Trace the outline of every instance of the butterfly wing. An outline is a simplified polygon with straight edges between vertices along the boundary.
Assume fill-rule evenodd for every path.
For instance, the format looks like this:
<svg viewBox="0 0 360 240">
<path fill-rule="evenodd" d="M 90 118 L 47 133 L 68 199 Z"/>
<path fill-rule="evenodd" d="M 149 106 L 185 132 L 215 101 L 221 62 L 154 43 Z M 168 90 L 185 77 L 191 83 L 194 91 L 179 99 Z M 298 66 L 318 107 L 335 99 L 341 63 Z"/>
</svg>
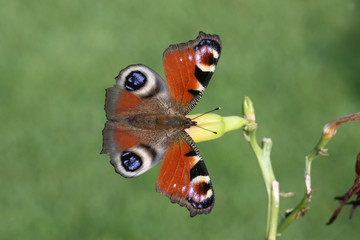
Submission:
<svg viewBox="0 0 360 240">
<path fill-rule="evenodd" d="M 138 114 L 146 114 L 156 112 L 164 112 L 168 107 L 170 97 L 168 91 L 166 84 L 159 75 L 149 68 L 143 65 L 130 65 L 119 73 L 116 79 L 116 83 L 113 87 L 106 89 L 106 102 L 105 107 L 106 115 L 108 120 L 103 131 L 103 145 L 102 154 L 109 154 L 111 159 L 111 163 L 114 167 L 116 172 L 125 177 L 137 177 L 145 172 L 161 161 L 163 157 L 168 144 L 168 138 L 165 130 L 154 131 L 146 128 L 138 128 L 133 125 L 141 125 L 147 123 L 135 122 L 141 120 Z"/>
<path fill-rule="evenodd" d="M 127 178 L 136 177 L 146 172 L 162 160 L 168 145 L 168 139 L 165 131 L 159 131 L 155 132 L 144 129 L 136 129 L 123 122 L 111 121 L 107 122 L 103 131 L 103 148 L 101 152 L 103 154 L 109 154 L 110 158 L 110 162 L 114 167 L 116 172 Z"/>
<path fill-rule="evenodd" d="M 168 196 L 173 203 L 177 203 L 188 208 L 192 217 L 198 214 L 208 214 L 212 209 L 215 202 L 212 184 L 200 152 L 191 138 L 186 132 L 182 132 L 179 137 L 179 140 L 171 142 L 165 155 L 159 174 L 156 185 L 156 190 L 160 193 Z"/>
<path fill-rule="evenodd" d="M 146 113 L 163 112 L 170 106 L 168 106 L 170 99 L 168 88 L 164 80 L 154 71 L 145 65 L 138 64 L 136 65 L 131 65 L 120 71 L 119 75 L 115 78 L 117 83 L 113 87 L 106 89 L 106 96 L 105 107 L 106 115 L 108 120 L 122 120 L 128 118 L 128 117 L 138 113 Z"/>
<path fill-rule="evenodd" d="M 221 54 L 221 42 L 219 36 L 207 34 L 200 32 L 198 37 L 194 40 L 185 43 L 174 45 L 170 45 L 168 49 L 166 49 L 163 55 L 163 59 L 164 69 L 171 97 L 175 102 L 176 111 L 186 114 L 192 110 L 201 97 L 211 78 Z"/>
</svg>

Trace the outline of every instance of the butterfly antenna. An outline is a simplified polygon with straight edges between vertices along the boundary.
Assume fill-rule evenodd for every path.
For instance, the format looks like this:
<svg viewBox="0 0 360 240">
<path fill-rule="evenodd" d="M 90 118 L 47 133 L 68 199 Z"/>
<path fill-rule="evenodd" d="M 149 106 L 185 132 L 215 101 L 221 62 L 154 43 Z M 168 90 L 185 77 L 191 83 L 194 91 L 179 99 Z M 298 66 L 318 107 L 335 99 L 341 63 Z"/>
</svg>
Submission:
<svg viewBox="0 0 360 240">
<path fill-rule="evenodd" d="M 192 120 L 193 120 L 202 116 L 209 113 L 216 111 L 221 109 L 221 107 L 218 107 L 214 109 L 201 114 L 191 119 Z"/>
<path fill-rule="evenodd" d="M 194 122 L 193 120 L 209 113 L 220 110 L 221 108 L 222 107 L 218 107 L 214 109 L 201 114 L 191 119 L 191 120 L 194 124 L 194 126 L 195 126 L 206 131 L 208 131 L 214 134 L 217 134 L 217 132 L 211 130 L 197 125 L 196 124 L 195 120 Z"/>
<path fill-rule="evenodd" d="M 197 125 L 194 125 L 199 128 L 210 132 L 214 134 L 217 134 L 217 132 L 211 130 Z"/>
</svg>

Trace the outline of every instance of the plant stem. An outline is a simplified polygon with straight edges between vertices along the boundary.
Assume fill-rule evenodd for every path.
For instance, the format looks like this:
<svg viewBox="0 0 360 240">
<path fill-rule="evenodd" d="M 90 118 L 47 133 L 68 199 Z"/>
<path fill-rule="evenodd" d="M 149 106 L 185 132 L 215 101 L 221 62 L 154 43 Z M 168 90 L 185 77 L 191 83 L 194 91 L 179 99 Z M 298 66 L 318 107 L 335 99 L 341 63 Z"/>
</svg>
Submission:
<svg viewBox="0 0 360 240">
<path fill-rule="evenodd" d="M 254 123 L 249 124 L 247 129 L 249 138 L 249 142 L 252 149 L 258 161 L 264 180 L 267 193 L 268 207 L 267 223 L 266 232 L 266 239 L 271 240 L 275 240 L 277 235 L 277 230 L 279 211 L 279 183 L 276 181 L 274 173 L 272 168 L 270 156 L 272 144 L 271 139 L 265 138 L 262 142 L 262 149 L 258 144 L 256 138 L 256 129 L 257 125 Z"/>
<path fill-rule="evenodd" d="M 295 220 L 303 217 L 309 208 L 308 205 L 311 200 L 312 193 L 311 182 L 311 164 L 314 159 L 320 154 L 321 155 L 327 156 L 327 149 L 325 149 L 327 144 L 335 135 L 339 126 L 343 123 L 356 122 L 360 121 L 360 112 L 341 117 L 334 120 L 326 124 L 323 128 L 322 134 L 320 139 L 316 145 L 309 154 L 305 157 L 305 182 L 306 192 L 303 198 L 294 210 L 289 214 L 285 218 L 279 225 L 278 230 L 278 234 L 280 234 Z"/>
<path fill-rule="evenodd" d="M 305 172 L 304 176 L 306 192 L 303 198 L 292 212 L 286 216 L 286 218 L 279 224 L 278 229 L 278 234 L 281 234 L 293 221 L 303 217 L 309 208 L 308 205 L 310 203 L 312 194 L 311 183 L 311 164 L 312 162 L 319 154 L 326 155 L 326 152 L 325 147 L 329 140 L 322 137 L 321 138 L 317 144 L 312 150 L 305 158 Z"/>
</svg>

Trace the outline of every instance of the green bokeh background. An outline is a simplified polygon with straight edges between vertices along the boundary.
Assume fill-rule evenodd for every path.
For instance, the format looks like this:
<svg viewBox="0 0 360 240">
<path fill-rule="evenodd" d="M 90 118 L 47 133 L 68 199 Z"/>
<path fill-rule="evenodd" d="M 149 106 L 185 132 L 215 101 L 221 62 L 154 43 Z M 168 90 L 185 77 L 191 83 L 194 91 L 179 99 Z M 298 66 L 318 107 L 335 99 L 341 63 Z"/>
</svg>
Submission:
<svg viewBox="0 0 360 240">
<path fill-rule="evenodd" d="M 134 63 L 146 64 L 164 76 L 162 54 L 169 44 L 184 42 L 195 38 L 200 30 L 220 35 L 223 43 L 222 56 L 208 89 L 193 113 L 200 113 L 221 105 L 221 115 L 240 115 L 242 96 L 250 96 L 255 105 L 259 125 L 258 136 L 273 138 L 272 162 L 281 190 L 299 192 L 294 199 L 281 199 L 281 212 L 296 205 L 303 193 L 304 156 L 318 140 L 323 124 L 338 117 L 360 111 L 360 4 L 357 0 L 273 1 L 260 0 L 198 1 L 177 0 L 131 1 L 77 1 L 71 0 L 49 1 L 42 0 L 26 1 L 13 0 L 0 3 L 0 120 L 0 160 L 0 239 L 264 239 L 266 212 L 266 194 L 261 174 L 251 150 L 239 131 L 228 133 L 219 139 L 198 144 L 212 179 L 216 197 L 216 204 L 211 214 L 190 218 L 186 209 L 170 203 L 168 199 L 155 192 L 155 183 L 160 165 L 137 179 L 125 179 L 115 173 L 107 155 L 99 155 L 102 145 L 102 130 L 105 122 L 104 103 L 105 89 L 115 84 L 114 78 L 122 68 Z M 330 157 L 317 159 L 313 166 L 313 187 L 315 191 L 308 214 L 284 232 L 282 239 L 359 239 L 360 211 L 356 211 L 352 221 L 348 219 L 349 207 L 345 208 L 335 223 L 330 227 L 325 224 L 338 204 L 333 197 L 344 193 L 353 184 L 355 158 L 360 149 L 360 124 L 352 123 L 340 127 L 338 134 L 328 145 Z"/>
</svg>

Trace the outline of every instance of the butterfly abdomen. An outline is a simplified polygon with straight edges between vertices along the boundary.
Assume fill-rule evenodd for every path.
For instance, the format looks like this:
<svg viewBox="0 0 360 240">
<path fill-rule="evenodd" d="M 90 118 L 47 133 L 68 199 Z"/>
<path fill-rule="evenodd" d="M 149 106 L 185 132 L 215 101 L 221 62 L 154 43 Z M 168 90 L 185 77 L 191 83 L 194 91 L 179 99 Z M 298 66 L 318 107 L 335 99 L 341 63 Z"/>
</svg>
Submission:
<svg viewBox="0 0 360 240">
<path fill-rule="evenodd" d="M 170 115 L 148 114 L 138 114 L 128 119 L 129 124 L 137 128 L 145 129 L 158 130 L 169 130 L 174 129 L 183 130 L 187 128 L 189 128 L 195 124 L 194 122 L 182 115 Z"/>
</svg>

